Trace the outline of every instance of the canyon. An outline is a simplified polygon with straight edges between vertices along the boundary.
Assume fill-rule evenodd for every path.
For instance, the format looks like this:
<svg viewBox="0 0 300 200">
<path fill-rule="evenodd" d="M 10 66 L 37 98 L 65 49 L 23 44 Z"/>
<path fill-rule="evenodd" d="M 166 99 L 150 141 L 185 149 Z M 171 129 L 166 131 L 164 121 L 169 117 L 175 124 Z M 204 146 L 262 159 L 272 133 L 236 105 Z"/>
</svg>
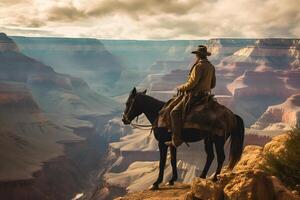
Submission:
<svg viewBox="0 0 300 200">
<path fill-rule="evenodd" d="M 107 40 L 77 38 L 42 38 L 11 36 L 0 33 L 0 87 L 1 137 L 0 142 L 1 146 L 0 183 L 0 195 L 9 199 L 40 199 L 44 197 L 51 199 L 82 199 L 107 200 L 133 192 L 144 190 L 154 182 L 158 173 L 158 158 L 157 143 L 149 130 L 141 130 L 123 125 L 120 117 L 130 90 L 136 85 L 139 90 L 147 89 L 147 94 L 165 101 L 175 94 L 174 88 L 185 81 L 190 67 L 193 63 L 193 57 L 189 52 L 199 44 L 206 44 L 213 55 L 209 58 L 216 68 L 217 84 L 212 92 L 220 103 L 224 104 L 243 118 L 246 125 L 246 133 L 245 145 L 258 145 L 262 147 L 277 135 L 299 123 L 299 87 L 300 83 L 299 58 L 300 47 L 299 39 L 226 39 L 218 38 L 207 40 L 163 41 Z M 203 143 L 193 143 L 189 147 L 182 145 L 178 151 L 178 161 L 179 181 L 187 184 L 200 174 L 205 158 Z M 172 172 L 168 161 L 164 180 L 167 181 Z M 140 116 L 138 123 L 149 124 L 144 116 Z M 217 163 L 213 163 L 210 174 L 214 171 Z"/>
<path fill-rule="evenodd" d="M 0 38 L 0 69 L 1 73 L 0 80 L 0 103 L 1 135 L 0 194 L 1 198 L 8 199 L 70 199 L 80 192 L 84 191 L 85 196 L 92 195 L 91 188 L 95 188 L 95 182 L 101 181 L 101 170 L 105 169 L 105 160 L 107 145 L 107 139 L 102 133 L 103 123 L 119 112 L 119 104 L 108 97 L 102 96 L 91 90 L 86 82 L 79 78 L 64 74 L 58 73 L 52 68 L 21 53 L 20 49 L 12 39 L 1 33 Z"/>
</svg>

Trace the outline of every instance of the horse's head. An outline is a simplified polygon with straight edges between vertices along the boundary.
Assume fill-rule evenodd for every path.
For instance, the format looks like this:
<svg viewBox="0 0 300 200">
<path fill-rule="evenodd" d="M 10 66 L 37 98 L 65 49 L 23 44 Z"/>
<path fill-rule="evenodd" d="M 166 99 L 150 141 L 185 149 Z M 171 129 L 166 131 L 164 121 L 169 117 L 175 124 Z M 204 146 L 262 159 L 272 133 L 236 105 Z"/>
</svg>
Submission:
<svg viewBox="0 0 300 200">
<path fill-rule="evenodd" d="M 125 125 L 130 124 L 133 119 L 138 116 L 142 113 L 142 110 L 141 105 L 139 100 L 142 95 L 146 94 L 146 90 L 145 90 L 142 92 L 137 92 L 136 88 L 134 87 L 132 91 L 130 93 L 128 98 L 126 102 L 126 106 L 124 111 L 122 120 Z"/>
</svg>

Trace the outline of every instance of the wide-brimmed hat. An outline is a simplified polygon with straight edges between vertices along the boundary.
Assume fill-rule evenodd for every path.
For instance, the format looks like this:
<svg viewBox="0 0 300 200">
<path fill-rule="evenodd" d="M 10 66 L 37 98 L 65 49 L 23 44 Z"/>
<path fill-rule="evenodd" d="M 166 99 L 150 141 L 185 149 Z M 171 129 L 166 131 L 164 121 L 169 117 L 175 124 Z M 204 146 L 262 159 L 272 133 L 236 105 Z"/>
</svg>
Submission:
<svg viewBox="0 0 300 200">
<path fill-rule="evenodd" d="M 197 50 L 190 52 L 193 54 L 200 54 L 208 56 L 212 55 L 211 54 L 211 53 L 207 51 L 207 47 L 203 45 L 199 45 L 197 49 Z"/>
</svg>

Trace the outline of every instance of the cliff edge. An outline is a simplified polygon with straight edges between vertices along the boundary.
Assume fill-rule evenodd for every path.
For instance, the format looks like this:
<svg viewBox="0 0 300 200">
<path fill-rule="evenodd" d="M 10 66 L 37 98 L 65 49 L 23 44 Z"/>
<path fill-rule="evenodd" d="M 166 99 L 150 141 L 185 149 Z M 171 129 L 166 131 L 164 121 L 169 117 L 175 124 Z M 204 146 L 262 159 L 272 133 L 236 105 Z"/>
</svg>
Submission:
<svg viewBox="0 0 300 200">
<path fill-rule="evenodd" d="M 154 191 L 147 190 L 143 191 L 130 193 L 123 197 L 116 198 L 119 200 L 154 200 L 159 199 L 168 200 L 219 200 L 226 199 L 235 200 L 239 199 L 248 200 L 262 199 L 269 200 L 282 200 L 287 199 L 292 200 L 296 200 L 300 199 L 299 194 L 296 190 L 291 191 L 284 185 L 280 179 L 272 175 L 266 171 L 267 161 L 265 156 L 269 154 L 278 155 L 284 151 L 285 151 L 285 143 L 290 138 L 290 134 L 285 133 L 275 137 L 263 147 L 253 145 L 249 145 L 244 148 L 244 151 L 241 159 L 232 171 L 228 171 L 225 167 L 219 177 L 218 181 L 214 182 L 209 179 L 194 178 L 193 182 L 189 184 L 176 183 L 173 187 L 164 186 L 160 190 Z"/>
</svg>

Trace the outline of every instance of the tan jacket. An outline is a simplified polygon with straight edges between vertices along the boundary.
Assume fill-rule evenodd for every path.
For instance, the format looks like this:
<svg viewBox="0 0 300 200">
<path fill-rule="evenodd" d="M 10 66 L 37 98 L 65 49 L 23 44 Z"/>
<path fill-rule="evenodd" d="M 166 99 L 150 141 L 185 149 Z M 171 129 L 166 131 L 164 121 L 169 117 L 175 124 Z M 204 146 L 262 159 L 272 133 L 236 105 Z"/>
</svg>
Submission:
<svg viewBox="0 0 300 200">
<path fill-rule="evenodd" d="M 182 109 L 182 118 L 184 122 L 186 115 L 189 110 L 190 106 L 190 101 L 192 96 L 196 96 L 203 91 L 208 91 L 215 87 L 216 83 L 215 70 L 214 66 L 206 59 L 204 60 L 200 60 L 198 63 L 194 64 L 190 71 L 188 80 L 185 84 L 181 85 L 178 89 L 182 92 L 186 92 L 187 93 L 175 96 L 166 103 L 159 113 L 159 117 L 157 123 L 157 127 L 168 127 L 171 131 L 171 125 L 170 112 L 175 106 L 180 104 L 184 106 L 176 108 Z M 208 97 L 205 98 L 208 100 Z"/>
<path fill-rule="evenodd" d="M 179 86 L 179 91 L 184 92 L 190 92 L 194 95 L 196 95 L 204 91 L 209 91 L 213 88 L 215 87 L 216 83 L 215 69 L 213 65 L 206 59 L 203 59 L 198 61 L 198 62 L 194 64 L 190 71 L 188 81 L 185 83 Z"/>
</svg>

